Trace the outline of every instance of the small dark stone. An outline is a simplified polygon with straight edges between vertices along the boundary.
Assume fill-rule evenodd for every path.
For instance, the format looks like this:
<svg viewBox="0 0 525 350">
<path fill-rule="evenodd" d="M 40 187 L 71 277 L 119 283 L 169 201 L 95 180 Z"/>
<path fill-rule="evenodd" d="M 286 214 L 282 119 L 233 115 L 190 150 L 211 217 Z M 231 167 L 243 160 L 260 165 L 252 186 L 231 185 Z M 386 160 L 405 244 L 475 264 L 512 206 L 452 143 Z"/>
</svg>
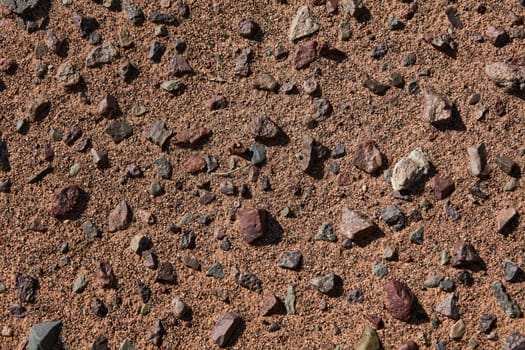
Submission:
<svg viewBox="0 0 525 350">
<path fill-rule="evenodd" d="M 458 271 L 456 274 L 456 277 L 460 282 L 461 283 L 467 286 L 471 286 L 472 285 L 474 281 L 472 275 L 469 271 L 463 270 L 462 271 Z"/>
<path fill-rule="evenodd" d="M 23 318 L 26 316 L 27 312 L 26 308 L 21 305 L 17 304 L 14 304 L 9 307 L 9 311 L 11 315 L 12 316 L 16 318 Z"/>
<path fill-rule="evenodd" d="M 25 302 L 33 303 L 36 298 L 36 291 L 39 287 L 37 279 L 33 277 L 26 274 L 20 273 L 16 273 L 16 282 L 15 286 L 16 290 L 16 294 L 20 301 Z"/>
<path fill-rule="evenodd" d="M 154 11 L 152 11 L 149 16 L 149 21 L 158 24 L 175 25 L 179 24 L 176 18 L 173 14 L 167 13 L 162 13 Z"/>
<path fill-rule="evenodd" d="M 239 285 L 250 290 L 260 293 L 262 292 L 262 281 L 253 274 L 246 271 L 240 271 L 233 267 L 232 266 L 231 272 L 234 279 Z"/>
<path fill-rule="evenodd" d="M 91 308 L 92 312 L 97 316 L 102 317 L 106 316 L 108 312 L 108 310 L 104 303 L 101 299 L 95 297 L 95 298 L 92 299 Z"/>
<path fill-rule="evenodd" d="M 489 314 L 481 314 L 478 326 L 479 329 L 482 333 L 489 334 L 495 326 L 496 324 L 497 318 L 495 315 Z"/>
<path fill-rule="evenodd" d="M 159 63 L 166 49 L 166 46 L 154 40 L 151 44 L 148 54 L 148 58 L 157 63 Z"/>
<path fill-rule="evenodd" d="M 150 299 L 151 295 L 151 291 L 149 287 L 146 284 L 139 280 L 136 281 L 136 286 L 139 294 L 143 303 L 147 303 Z"/>
<path fill-rule="evenodd" d="M 396 205 L 391 205 L 381 209 L 381 217 L 385 223 L 391 227 L 396 231 L 401 230 L 405 224 L 405 220 L 404 215 L 399 209 Z"/>
<path fill-rule="evenodd" d="M 160 283 L 171 284 L 175 284 L 176 282 L 176 278 L 174 269 L 173 265 L 169 262 L 164 262 L 159 264 L 155 280 L 156 281 Z"/>
<path fill-rule="evenodd" d="M 379 45 L 374 48 L 371 54 L 371 57 L 378 59 L 384 56 L 388 51 L 388 44 L 384 43 L 380 43 Z"/>
<path fill-rule="evenodd" d="M 244 38 L 251 39 L 255 39 L 259 32 L 259 27 L 256 23 L 249 19 L 241 19 L 238 24 L 238 28 L 240 36 Z"/>
<path fill-rule="evenodd" d="M 351 291 L 350 292 L 347 298 L 348 302 L 353 303 L 358 303 L 360 304 L 364 302 L 364 296 L 361 290 L 359 289 L 355 289 Z"/>
<path fill-rule="evenodd" d="M 281 255 L 279 262 L 279 267 L 285 268 L 294 270 L 298 268 L 300 264 L 302 259 L 302 255 L 300 251 L 296 251 L 292 252 L 286 252 Z"/>
<path fill-rule="evenodd" d="M 139 7 L 138 5 L 132 4 L 128 2 L 124 2 L 123 5 L 124 9 L 129 20 L 135 25 L 139 25 L 143 23 L 145 19 L 145 16 L 143 12 Z"/>
</svg>

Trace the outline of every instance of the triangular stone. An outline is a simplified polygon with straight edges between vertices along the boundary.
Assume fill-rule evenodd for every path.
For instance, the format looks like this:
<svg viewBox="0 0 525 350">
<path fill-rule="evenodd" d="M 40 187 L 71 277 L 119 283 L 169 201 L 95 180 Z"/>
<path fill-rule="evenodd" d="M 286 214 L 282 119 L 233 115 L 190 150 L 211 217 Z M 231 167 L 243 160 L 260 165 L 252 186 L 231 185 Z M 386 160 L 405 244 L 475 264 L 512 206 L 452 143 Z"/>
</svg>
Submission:
<svg viewBox="0 0 525 350">
<path fill-rule="evenodd" d="M 28 346 L 28 350 L 52 350 L 58 342 L 62 326 L 62 321 L 58 320 L 59 321 L 44 322 L 33 325 L 30 331 L 29 335 Z"/>
<path fill-rule="evenodd" d="M 299 7 L 290 27 L 289 38 L 292 41 L 294 41 L 305 37 L 311 35 L 319 30 L 320 28 L 319 24 L 316 23 L 308 6 Z"/>
</svg>

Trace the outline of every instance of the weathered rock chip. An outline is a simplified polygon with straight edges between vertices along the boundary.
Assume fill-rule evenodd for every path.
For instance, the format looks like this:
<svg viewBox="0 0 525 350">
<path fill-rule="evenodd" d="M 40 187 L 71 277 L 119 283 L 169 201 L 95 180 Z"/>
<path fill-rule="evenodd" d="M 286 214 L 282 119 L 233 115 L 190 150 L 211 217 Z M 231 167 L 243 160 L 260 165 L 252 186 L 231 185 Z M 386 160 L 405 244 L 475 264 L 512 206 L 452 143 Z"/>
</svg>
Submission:
<svg viewBox="0 0 525 350">
<path fill-rule="evenodd" d="M 267 214 L 266 210 L 262 209 L 252 208 L 244 209 L 238 210 L 236 215 L 239 222 L 239 226 L 240 232 L 244 239 L 248 243 L 253 243 L 257 239 L 262 237 L 266 234 L 267 228 Z"/>
<path fill-rule="evenodd" d="M 431 167 L 427 157 L 420 148 L 416 148 L 407 156 L 400 159 L 395 165 L 392 173 L 391 182 L 394 191 L 407 190 L 417 185 L 430 171 Z"/>
<path fill-rule="evenodd" d="M 118 230 L 123 230 L 127 228 L 130 224 L 132 219 L 132 213 L 130 208 L 127 203 L 123 200 L 116 206 L 114 210 L 109 213 L 108 218 L 108 232 L 114 232 Z"/>
<path fill-rule="evenodd" d="M 211 336 L 214 343 L 221 347 L 226 347 L 234 340 L 233 337 L 241 322 L 241 317 L 237 314 L 230 312 L 222 314 L 216 322 L 214 328 L 212 329 Z"/>
<path fill-rule="evenodd" d="M 368 238 L 372 234 L 377 230 L 376 226 L 363 217 L 357 213 L 353 211 L 348 208 L 343 208 L 341 218 L 341 225 L 340 227 L 342 235 L 352 240 L 357 240 L 357 241 Z"/>
<path fill-rule="evenodd" d="M 373 141 L 366 141 L 359 144 L 355 153 L 354 152 L 353 164 L 359 169 L 367 173 L 372 174 L 377 172 L 383 165 L 382 156 L 379 150 Z"/>
<path fill-rule="evenodd" d="M 450 101 L 444 97 L 432 91 L 433 90 L 426 89 L 424 93 L 424 103 L 423 118 L 428 122 L 436 126 L 447 125 L 451 122 L 452 118 L 452 105 Z"/>
<path fill-rule="evenodd" d="M 409 322 L 412 316 L 413 310 L 414 300 L 414 296 L 409 288 L 404 284 L 395 280 L 391 280 L 393 281 L 389 281 L 385 287 L 386 297 L 386 305 L 387 309 L 393 318 L 403 321 Z"/>
<path fill-rule="evenodd" d="M 308 6 L 300 6 L 297 11 L 295 16 L 291 24 L 289 32 L 289 40 L 294 41 L 306 37 L 313 34 L 319 30 L 320 28 L 319 24 L 317 24 Z"/>
</svg>

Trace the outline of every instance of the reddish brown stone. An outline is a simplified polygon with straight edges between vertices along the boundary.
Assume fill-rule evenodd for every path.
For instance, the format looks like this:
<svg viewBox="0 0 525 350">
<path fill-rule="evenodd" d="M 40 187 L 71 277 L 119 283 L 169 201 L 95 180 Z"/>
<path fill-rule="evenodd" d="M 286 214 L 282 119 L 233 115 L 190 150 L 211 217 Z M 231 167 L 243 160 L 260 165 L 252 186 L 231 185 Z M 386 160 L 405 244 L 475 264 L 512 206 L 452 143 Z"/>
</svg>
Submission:
<svg viewBox="0 0 525 350">
<path fill-rule="evenodd" d="M 99 280 L 99 283 L 102 288 L 115 288 L 117 283 L 116 277 L 109 262 L 105 261 L 101 261 L 96 264 L 95 272 Z"/>
<path fill-rule="evenodd" d="M 191 68 L 186 59 L 183 55 L 179 54 L 174 54 L 174 55 L 170 61 L 171 74 L 172 74 L 178 77 L 189 74 L 192 74 L 193 72 L 192 68 Z"/>
<path fill-rule="evenodd" d="M 184 162 L 183 167 L 186 172 L 194 174 L 202 172 L 206 170 L 206 162 L 202 157 L 198 156 L 191 156 Z"/>
<path fill-rule="evenodd" d="M 202 141 L 212 133 L 210 129 L 193 124 L 188 128 L 177 133 L 173 139 L 173 141 L 176 145 L 183 146 L 193 146 Z"/>
<path fill-rule="evenodd" d="M 98 107 L 98 114 L 101 116 L 110 117 L 116 114 L 118 109 L 117 102 L 116 98 L 112 95 L 108 94 L 106 94 L 103 99 L 99 102 Z"/>
<path fill-rule="evenodd" d="M 215 325 L 213 329 L 211 334 L 213 342 L 221 347 L 225 347 L 231 343 L 236 330 L 241 322 L 241 318 L 238 314 L 227 312 L 220 316 Z"/>
<path fill-rule="evenodd" d="M 118 230 L 123 230 L 127 228 L 131 222 L 132 216 L 131 210 L 128 205 L 125 201 L 121 201 L 115 208 L 108 216 L 108 228 L 109 232 L 114 232 Z"/>
<path fill-rule="evenodd" d="M 52 216 L 57 218 L 61 218 L 69 216 L 78 208 L 80 202 L 81 190 L 78 186 L 74 185 L 70 185 L 59 188 L 55 192 L 53 201 L 48 208 L 48 213 Z"/>
<path fill-rule="evenodd" d="M 354 155 L 353 163 L 357 168 L 370 174 L 377 172 L 383 165 L 382 160 L 382 156 L 379 150 L 373 141 L 367 141 L 359 144 L 357 149 Z"/>
<path fill-rule="evenodd" d="M 452 261 L 452 265 L 459 268 L 466 267 L 477 264 L 481 263 L 482 261 L 472 244 L 459 241 L 455 243 L 453 251 Z"/>
<path fill-rule="evenodd" d="M 212 111 L 214 110 L 223 109 L 227 107 L 228 103 L 227 98 L 223 95 L 213 95 L 207 102 L 207 108 Z"/>
<path fill-rule="evenodd" d="M 260 315 L 263 316 L 267 316 L 278 313 L 280 310 L 281 306 L 281 302 L 275 295 L 271 294 L 266 294 L 264 295 L 263 296 L 263 303 L 260 310 Z"/>
<path fill-rule="evenodd" d="M 510 224 L 517 215 L 517 212 L 515 208 L 508 208 L 498 211 L 498 212 L 496 216 L 497 228 L 498 232 L 503 232 Z"/>
<path fill-rule="evenodd" d="M 352 180 L 349 174 L 345 172 L 341 172 L 343 173 L 338 174 L 336 178 L 337 185 L 340 187 L 348 186 L 351 184 Z"/>
<path fill-rule="evenodd" d="M 306 68 L 311 63 L 315 61 L 317 57 L 316 56 L 317 41 L 310 41 L 303 45 L 299 46 L 296 50 L 294 60 L 293 59 L 295 69 L 300 70 L 298 69 Z"/>
<path fill-rule="evenodd" d="M 257 239 L 265 235 L 267 228 L 267 212 L 263 209 L 252 208 L 248 209 L 244 209 L 238 210 L 236 215 L 239 222 L 239 226 L 240 232 L 246 242 L 251 244 Z"/>
<path fill-rule="evenodd" d="M 357 213 L 347 208 L 343 208 L 341 218 L 341 226 L 340 226 L 342 235 L 352 240 L 360 240 L 365 239 L 375 232 L 376 226 L 368 221 Z"/>
<path fill-rule="evenodd" d="M 436 174 L 432 179 L 432 185 L 434 192 L 435 198 L 439 200 L 443 199 L 447 197 L 454 191 L 455 187 L 454 181 L 449 177 L 440 174 Z"/>
<path fill-rule="evenodd" d="M 419 350 L 419 346 L 415 342 L 411 340 L 396 347 L 396 350 Z"/>
<path fill-rule="evenodd" d="M 409 288 L 404 284 L 395 280 L 391 280 L 393 281 L 389 281 L 385 287 L 386 297 L 386 305 L 387 309 L 393 318 L 407 322 L 409 322 L 412 316 L 414 300 L 414 296 Z"/>
</svg>

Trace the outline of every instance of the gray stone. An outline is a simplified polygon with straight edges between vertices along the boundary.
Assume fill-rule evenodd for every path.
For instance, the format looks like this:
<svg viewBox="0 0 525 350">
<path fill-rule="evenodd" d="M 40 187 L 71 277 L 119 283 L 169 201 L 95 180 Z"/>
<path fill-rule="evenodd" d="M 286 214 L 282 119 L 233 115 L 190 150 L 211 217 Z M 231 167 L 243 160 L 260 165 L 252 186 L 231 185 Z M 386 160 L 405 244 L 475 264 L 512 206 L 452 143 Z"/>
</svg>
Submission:
<svg viewBox="0 0 525 350">
<path fill-rule="evenodd" d="M 492 81 L 499 87 L 503 88 L 505 92 L 512 93 L 525 92 L 525 66 L 510 63 L 502 62 L 495 62 L 497 63 L 488 64 L 485 68 L 485 72 Z"/>
<path fill-rule="evenodd" d="M 392 72 L 389 76 L 388 81 L 390 85 L 399 88 L 403 88 L 405 84 L 405 82 L 404 78 L 402 74 L 398 72 Z"/>
<path fill-rule="evenodd" d="M 61 331 L 62 327 L 62 321 L 58 320 L 59 321 L 45 322 L 36 324 L 32 326 L 29 334 L 28 345 L 28 350 L 51 350 L 58 344 Z"/>
<path fill-rule="evenodd" d="M 163 146 L 172 134 L 172 132 L 168 130 L 164 122 L 160 120 L 155 120 L 152 124 L 150 129 L 146 135 L 146 138 L 152 142 L 158 145 L 162 148 Z"/>
<path fill-rule="evenodd" d="M 426 288 L 437 288 L 440 284 L 444 277 L 440 275 L 433 275 L 425 280 L 423 284 Z"/>
<path fill-rule="evenodd" d="M 73 87 L 79 84 L 81 80 L 80 72 L 77 66 L 70 62 L 66 62 L 61 64 L 57 70 L 57 78 L 62 85 L 67 88 Z"/>
<path fill-rule="evenodd" d="M 206 276 L 210 277 L 214 277 L 220 279 L 224 278 L 225 276 L 224 270 L 223 267 L 220 263 L 216 262 L 207 270 L 206 275 Z"/>
<path fill-rule="evenodd" d="M 113 61 L 119 57 L 119 53 L 116 47 L 110 42 L 105 41 L 102 45 L 95 48 L 91 50 L 86 58 L 86 66 L 90 68 L 100 66 L 100 65 L 112 63 Z"/>
<path fill-rule="evenodd" d="M 424 227 L 422 226 L 410 233 L 409 238 L 410 241 L 415 244 L 419 244 L 419 245 L 423 244 L 424 238 Z"/>
<path fill-rule="evenodd" d="M 319 292 L 326 294 L 328 294 L 334 290 L 336 282 L 336 277 L 334 273 L 332 273 L 325 275 L 316 277 L 312 279 L 311 279 L 309 283 L 315 287 Z"/>
<path fill-rule="evenodd" d="M 511 297 L 506 291 L 506 289 L 500 281 L 494 281 L 490 286 L 494 296 L 498 305 L 505 313 L 509 318 L 516 318 L 521 317 L 522 313 L 518 305 Z"/>
<path fill-rule="evenodd" d="M 262 291 L 262 281 L 253 274 L 246 271 L 239 271 L 234 265 L 231 269 L 231 271 L 234 281 L 244 288 L 261 293 Z"/>
<path fill-rule="evenodd" d="M 505 259 L 503 263 L 503 269 L 504 279 L 507 281 L 512 282 L 516 282 L 522 274 L 523 272 L 517 264 L 507 259 Z"/>
<path fill-rule="evenodd" d="M 430 171 L 431 167 L 426 155 L 423 152 L 421 148 L 416 148 L 407 156 L 400 159 L 395 165 L 392 173 L 391 182 L 394 191 L 409 190 L 418 184 Z"/>
<path fill-rule="evenodd" d="M 364 80 L 363 82 L 363 86 L 375 94 L 378 95 L 382 96 L 383 95 L 387 92 L 390 87 L 387 85 L 381 83 L 375 79 L 367 75 L 366 75 Z"/>
<path fill-rule="evenodd" d="M 265 163 L 266 159 L 266 147 L 263 145 L 258 143 L 254 143 L 250 148 L 251 156 L 251 164 L 254 165 L 259 165 Z"/>
<path fill-rule="evenodd" d="M 84 291 L 87 286 L 89 282 L 89 279 L 85 276 L 83 274 L 79 274 L 76 279 L 73 285 L 72 289 L 74 293 L 80 293 Z"/>
<path fill-rule="evenodd" d="M 127 339 L 124 339 L 120 345 L 119 348 L 119 350 L 137 350 L 135 346 Z"/>
<path fill-rule="evenodd" d="M 381 208 L 380 213 L 381 211 L 381 217 L 386 224 L 396 231 L 400 230 L 404 227 L 405 221 L 404 215 L 399 209 L 396 205 L 391 205 L 384 208 Z"/>
<path fill-rule="evenodd" d="M 446 297 L 436 306 L 435 311 L 441 314 L 446 317 L 456 320 L 458 320 L 460 316 L 460 312 L 457 303 L 458 298 L 455 293 L 451 293 Z"/>
<path fill-rule="evenodd" d="M 517 332 L 513 332 L 506 338 L 502 348 L 502 350 L 525 350 L 525 336 Z"/>
<path fill-rule="evenodd" d="M 181 89 L 183 88 L 182 81 L 179 79 L 175 79 L 171 80 L 165 81 L 161 84 L 161 88 L 169 93 L 176 94 L 183 90 Z"/>
<path fill-rule="evenodd" d="M 191 308 L 184 302 L 180 299 L 176 297 L 172 299 L 172 311 L 175 317 L 179 319 L 188 319 L 191 313 Z"/>
<path fill-rule="evenodd" d="M 171 164 L 168 159 L 164 158 L 165 157 L 161 157 L 155 160 L 155 164 L 157 171 L 158 176 L 159 176 L 163 179 L 171 179 L 172 175 L 172 168 Z"/>
<path fill-rule="evenodd" d="M 341 41 L 349 41 L 352 36 L 353 32 L 348 22 L 343 21 L 341 22 L 340 22 L 338 27 L 339 33 L 339 37 Z"/>
<path fill-rule="evenodd" d="M 126 13 L 127 17 L 133 24 L 138 25 L 145 21 L 145 17 L 143 11 L 136 5 L 128 2 L 124 2 L 123 5 L 124 9 Z"/>
<path fill-rule="evenodd" d="M 109 162 L 107 151 L 103 150 L 97 150 L 93 148 L 90 151 L 90 152 L 92 156 L 93 162 L 97 167 L 98 168 L 105 168 L 108 166 Z"/>
<path fill-rule="evenodd" d="M 176 53 L 172 58 L 169 63 L 170 67 L 170 73 L 176 77 L 180 77 L 184 75 L 188 75 L 193 73 L 193 71 L 188 62 L 184 56 Z"/>
<path fill-rule="evenodd" d="M 495 161 L 500 170 L 509 175 L 513 175 L 512 174 L 517 165 L 516 164 L 511 158 L 504 156 L 498 156 Z"/>
<path fill-rule="evenodd" d="M 109 123 L 104 131 L 109 135 L 110 135 L 112 139 L 115 143 L 119 143 L 123 140 L 133 135 L 133 129 L 130 123 L 125 120 L 117 120 Z"/>
<path fill-rule="evenodd" d="M 84 233 L 87 238 L 92 239 L 98 237 L 100 237 L 100 230 L 90 221 L 86 221 L 82 224 L 82 228 Z"/>
<path fill-rule="evenodd" d="M 149 236 L 141 233 L 139 233 L 134 236 L 131 240 L 130 245 L 130 249 L 134 252 L 141 255 L 142 251 L 143 251 L 151 248 L 152 244 L 151 240 Z"/>
<path fill-rule="evenodd" d="M 21 16 L 24 12 L 28 12 L 34 9 L 40 2 L 40 0 L 1 0 L 1 3 L 11 11 Z"/>
<path fill-rule="evenodd" d="M 300 263 L 302 259 L 302 255 L 300 251 L 295 251 L 291 252 L 286 252 L 282 254 L 279 260 L 279 267 L 290 269 L 294 270 L 298 268 Z"/>
<path fill-rule="evenodd" d="M 341 6 L 344 13 L 350 16 L 358 17 L 360 13 L 363 9 L 363 6 L 360 0 L 342 0 L 341 2 Z"/>
<path fill-rule="evenodd" d="M 386 264 L 383 264 L 376 261 L 374 261 L 372 267 L 372 271 L 374 275 L 376 275 L 381 278 L 386 277 L 384 276 L 388 275 L 388 268 Z"/>
<path fill-rule="evenodd" d="M 495 325 L 497 319 L 495 315 L 489 314 L 481 314 L 478 326 L 479 330 L 483 333 L 488 334 L 491 332 Z"/>
<path fill-rule="evenodd" d="M 296 299 L 295 290 L 293 286 L 294 285 L 289 285 L 286 292 L 284 302 L 287 314 L 290 315 L 294 315 L 297 313 L 295 303 L 296 303 Z"/>
<path fill-rule="evenodd" d="M 316 240 L 320 240 L 334 242 L 337 240 L 337 236 L 335 232 L 335 230 L 332 223 L 330 222 L 323 222 L 319 228 L 319 229 L 314 238 Z"/>
<path fill-rule="evenodd" d="M 440 282 L 439 287 L 440 289 L 446 292 L 451 292 L 454 290 L 455 286 L 454 282 L 452 280 L 448 279 L 444 279 Z"/>
<path fill-rule="evenodd" d="M 295 16 L 291 24 L 289 32 L 289 40 L 294 41 L 306 37 L 313 34 L 319 30 L 320 28 L 319 24 L 317 24 L 308 6 L 300 6 L 297 11 Z"/>
</svg>

